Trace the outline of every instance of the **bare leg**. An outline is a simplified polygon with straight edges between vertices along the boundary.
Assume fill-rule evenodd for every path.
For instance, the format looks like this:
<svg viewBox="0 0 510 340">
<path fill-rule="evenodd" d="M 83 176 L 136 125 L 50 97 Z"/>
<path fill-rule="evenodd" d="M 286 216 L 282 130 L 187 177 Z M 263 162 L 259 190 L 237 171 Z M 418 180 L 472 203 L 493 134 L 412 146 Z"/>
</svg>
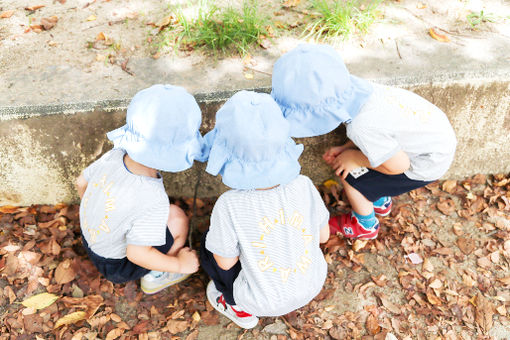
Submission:
<svg viewBox="0 0 510 340">
<path fill-rule="evenodd" d="M 174 204 L 170 204 L 170 212 L 169 217 L 167 223 L 169 230 L 172 235 L 174 242 L 167 254 L 173 256 L 175 256 L 178 252 L 184 245 L 186 241 L 188 235 L 189 225 L 189 219 L 181 208 Z"/>
<path fill-rule="evenodd" d="M 365 198 L 366 197 L 353 187 L 346 181 L 341 177 L 341 181 L 343 185 L 345 192 L 353 210 L 360 215 L 370 215 L 373 211 L 373 203 Z"/>
</svg>

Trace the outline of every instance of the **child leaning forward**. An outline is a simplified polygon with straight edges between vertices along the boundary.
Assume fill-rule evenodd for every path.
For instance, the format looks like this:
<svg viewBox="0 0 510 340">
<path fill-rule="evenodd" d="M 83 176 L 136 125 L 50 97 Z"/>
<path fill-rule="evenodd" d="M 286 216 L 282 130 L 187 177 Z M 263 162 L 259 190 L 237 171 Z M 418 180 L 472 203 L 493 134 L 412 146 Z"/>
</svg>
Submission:
<svg viewBox="0 0 510 340">
<path fill-rule="evenodd" d="M 455 133 L 444 112 L 423 98 L 407 90 L 372 83 L 349 74 L 340 56 L 331 46 L 303 44 L 283 56 L 275 63 L 272 81 L 272 95 L 280 106 L 291 127 L 291 137 L 307 137 L 326 134 L 344 122 L 349 141 L 343 145 L 329 148 L 322 157 L 335 171 L 341 182 L 352 209 L 351 213 L 332 217 L 329 222 L 332 234 L 339 233 L 348 238 L 372 239 L 377 237 L 379 230 L 379 222 L 376 215 L 389 215 L 392 205 L 391 196 L 396 196 L 431 183 L 445 174 L 453 160 L 456 146 Z"/>
<path fill-rule="evenodd" d="M 77 189 L 81 198 L 80 217 L 83 244 L 91 260 L 105 278 L 115 283 L 119 283 L 141 279 L 141 289 L 146 293 L 151 294 L 183 280 L 198 270 L 199 262 L 195 252 L 184 246 L 188 232 L 188 218 L 179 207 L 170 203 L 164 187 L 162 177 L 158 170 L 177 172 L 191 168 L 194 159 L 198 159 L 202 156 L 203 139 L 198 130 L 201 122 L 201 112 L 194 98 L 182 88 L 169 85 L 155 85 L 137 93 L 128 106 L 125 126 L 110 132 L 106 135 L 114 144 L 114 148 L 86 168 L 77 180 Z"/>
<path fill-rule="evenodd" d="M 318 243 L 327 241 L 329 234 L 328 222 L 329 214 L 317 190 L 308 177 L 301 175 L 298 159 L 303 149 L 303 145 L 296 145 L 289 135 L 289 124 L 270 95 L 245 91 L 240 91 L 228 100 L 217 113 L 215 127 L 205 138 L 210 151 L 206 172 L 215 175 L 221 174 L 222 182 L 232 189 L 219 197 L 213 209 L 209 231 L 203 236 L 200 254 L 201 265 L 212 279 L 207 286 L 207 298 L 213 307 L 243 328 L 251 328 L 257 325 L 259 316 L 277 316 L 286 314 L 305 305 L 319 293 L 326 279 L 327 265 Z"/>
</svg>

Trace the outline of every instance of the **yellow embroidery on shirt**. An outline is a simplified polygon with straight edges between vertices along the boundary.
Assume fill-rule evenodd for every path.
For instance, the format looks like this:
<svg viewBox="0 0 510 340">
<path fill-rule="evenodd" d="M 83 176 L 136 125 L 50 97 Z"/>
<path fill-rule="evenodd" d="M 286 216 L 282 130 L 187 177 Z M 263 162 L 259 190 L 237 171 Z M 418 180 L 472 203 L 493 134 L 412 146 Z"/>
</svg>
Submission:
<svg viewBox="0 0 510 340">
<path fill-rule="evenodd" d="M 295 211 L 289 219 L 286 218 L 284 210 L 280 209 L 278 212 L 279 216 L 273 219 L 275 222 L 271 224 L 271 219 L 265 215 L 258 224 L 262 231 L 260 238 L 260 242 L 256 241 L 251 242 L 252 247 L 267 249 L 267 244 L 263 242 L 266 235 L 270 235 L 270 233 L 278 228 L 292 227 L 297 232 L 301 233 L 301 237 L 304 247 L 307 248 L 313 242 L 313 236 L 310 234 L 306 234 L 307 228 L 302 226 L 305 218 L 299 212 Z M 312 263 L 311 259 L 305 256 L 301 256 L 299 260 L 295 265 L 295 268 L 277 268 L 269 255 L 266 255 L 265 250 L 260 250 L 259 253 L 265 257 L 257 262 L 259 268 L 262 272 L 269 271 L 273 273 L 280 272 L 280 277 L 283 283 L 287 283 L 290 273 L 296 273 L 298 268 L 304 274 Z M 309 255 L 309 249 L 305 249 L 303 255 Z"/>
<path fill-rule="evenodd" d="M 267 217 L 264 217 L 262 221 L 260 222 L 259 223 L 260 228 L 266 233 L 268 234 L 272 231 L 271 230 L 275 228 L 275 227 Z"/>
<path fill-rule="evenodd" d="M 280 268 L 280 275 L 283 283 L 287 282 L 289 276 L 291 271 L 291 268 Z"/>
<path fill-rule="evenodd" d="M 92 185 L 87 194 L 84 198 L 82 203 L 83 205 L 83 229 L 87 231 L 89 235 L 90 245 L 96 242 L 98 237 L 102 232 L 109 233 L 112 231 L 106 222 L 108 218 L 107 212 L 110 212 L 116 210 L 116 206 L 115 204 L 116 200 L 115 197 L 110 197 L 112 191 L 110 191 L 114 184 L 114 182 L 107 182 L 107 176 L 105 173 L 98 182 L 90 184 Z M 87 217 L 87 209 L 89 201 L 92 196 L 92 190 L 96 190 L 96 194 L 103 193 L 105 201 L 104 206 L 104 214 L 99 225 L 95 227 L 89 225 Z"/>
<path fill-rule="evenodd" d="M 302 215 L 297 212 L 294 212 L 294 213 L 290 219 L 289 224 L 289 225 L 299 229 L 304 219 Z"/>
<path fill-rule="evenodd" d="M 271 262 L 269 256 L 266 256 L 264 259 L 258 262 L 258 265 L 261 271 L 263 272 L 268 269 L 272 267 L 273 266 L 273 262 Z"/>
<path fill-rule="evenodd" d="M 311 259 L 307 258 L 308 257 L 301 256 L 301 262 L 298 262 L 297 265 L 300 270 L 301 270 L 304 274 L 312 262 Z"/>
</svg>

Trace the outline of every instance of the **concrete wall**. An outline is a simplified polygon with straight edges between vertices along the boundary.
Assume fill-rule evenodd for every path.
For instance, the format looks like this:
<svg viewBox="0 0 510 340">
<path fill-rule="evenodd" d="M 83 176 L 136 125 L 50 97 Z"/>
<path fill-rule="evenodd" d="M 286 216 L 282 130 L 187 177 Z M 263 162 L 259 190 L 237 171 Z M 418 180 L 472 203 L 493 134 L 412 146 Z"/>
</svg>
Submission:
<svg viewBox="0 0 510 340">
<path fill-rule="evenodd" d="M 0 120 L 0 205 L 23 205 L 78 201 L 73 185 L 74 180 L 81 170 L 112 147 L 104 134 L 125 123 L 125 109 L 99 110 L 67 114 L 49 113 L 43 110 L 22 115 L 21 119 Z M 492 81 L 482 80 L 463 80 L 454 82 L 425 84 L 406 87 L 434 103 L 446 112 L 457 134 L 458 146 L 454 163 L 445 178 L 462 178 L 478 173 L 510 173 L 510 81 Z M 227 189 L 218 179 L 204 172 L 205 165 L 198 163 L 192 169 L 178 174 L 164 173 L 164 181 L 170 196 L 193 196 L 197 176 L 200 176 L 199 197 L 216 196 Z M 305 150 L 300 160 L 303 168 L 302 173 L 308 175 L 317 183 L 332 177 L 331 171 L 321 160 L 322 153 L 328 146 L 340 143 L 345 139 L 345 129 L 341 127 L 328 135 L 296 140 L 305 145 Z M 225 92 L 215 97 L 197 96 L 203 111 L 202 133 L 209 131 L 213 125 L 215 112 L 230 94 Z"/>
</svg>

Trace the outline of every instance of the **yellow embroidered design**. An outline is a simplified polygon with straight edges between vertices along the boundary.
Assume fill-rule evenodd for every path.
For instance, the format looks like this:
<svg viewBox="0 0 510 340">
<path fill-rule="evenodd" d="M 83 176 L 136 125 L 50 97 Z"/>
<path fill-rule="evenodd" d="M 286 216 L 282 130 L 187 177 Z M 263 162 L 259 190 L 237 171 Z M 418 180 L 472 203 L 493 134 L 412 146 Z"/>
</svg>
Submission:
<svg viewBox="0 0 510 340">
<path fill-rule="evenodd" d="M 115 201 L 116 203 L 115 197 L 111 197 L 111 189 L 114 184 L 113 182 L 107 182 L 107 178 L 105 174 L 99 181 L 95 183 L 91 183 L 91 186 L 87 194 L 84 198 L 82 202 L 83 208 L 83 224 L 82 229 L 87 231 L 89 235 L 89 243 L 93 244 L 97 241 L 97 237 L 102 233 L 100 232 L 110 233 L 111 230 L 106 221 L 109 218 L 107 213 L 116 210 Z M 104 214 L 99 225 L 94 227 L 89 225 L 87 213 L 89 201 L 92 196 L 94 189 L 98 194 L 100 193 L 104 194 Z M 95 198 L 99 200 L 99 197 Z"/>
<path fill-rule="evenodd" d="M 267 245 L 264 241 L 265 237 L 267 237 L 278 228 L 285 227 L 290 227 L 297 232 L 301 233 L 300 238 L 303 242 L 304 248 L 305 248 L 303 254 L 296 263 L 294 268 L 286 268 L 276 267 L 274 262 L 269 255 L 266 255 L 264 250 L 260 250 L 259 252 L 263 257 L 257 262 L 259 269 L 263 272 L 279 273 L 282 282 L 286 283 L 292 273 L 297 273 L 297 270 L 304 274 L 308 270 L 312 263 L 311 259 L 307 257 L 310 253 L 308 248 L 313 240 L 313 236 L 310 234 L 306 234 L 307 228 L 302 226 L 304 218 L 299 212 L 295 211 L 290 218 L 286 218 L 284 210 L 280 208 L 278 218 L 271 219 L 265 215 L 258 224 L 261 230 L 260 241 L 255 241 L 251 242 L 252 247 L 262 249 L 267 249 Z M 272 219 L 275 223 L 271 222 Z"/>
</svg>

